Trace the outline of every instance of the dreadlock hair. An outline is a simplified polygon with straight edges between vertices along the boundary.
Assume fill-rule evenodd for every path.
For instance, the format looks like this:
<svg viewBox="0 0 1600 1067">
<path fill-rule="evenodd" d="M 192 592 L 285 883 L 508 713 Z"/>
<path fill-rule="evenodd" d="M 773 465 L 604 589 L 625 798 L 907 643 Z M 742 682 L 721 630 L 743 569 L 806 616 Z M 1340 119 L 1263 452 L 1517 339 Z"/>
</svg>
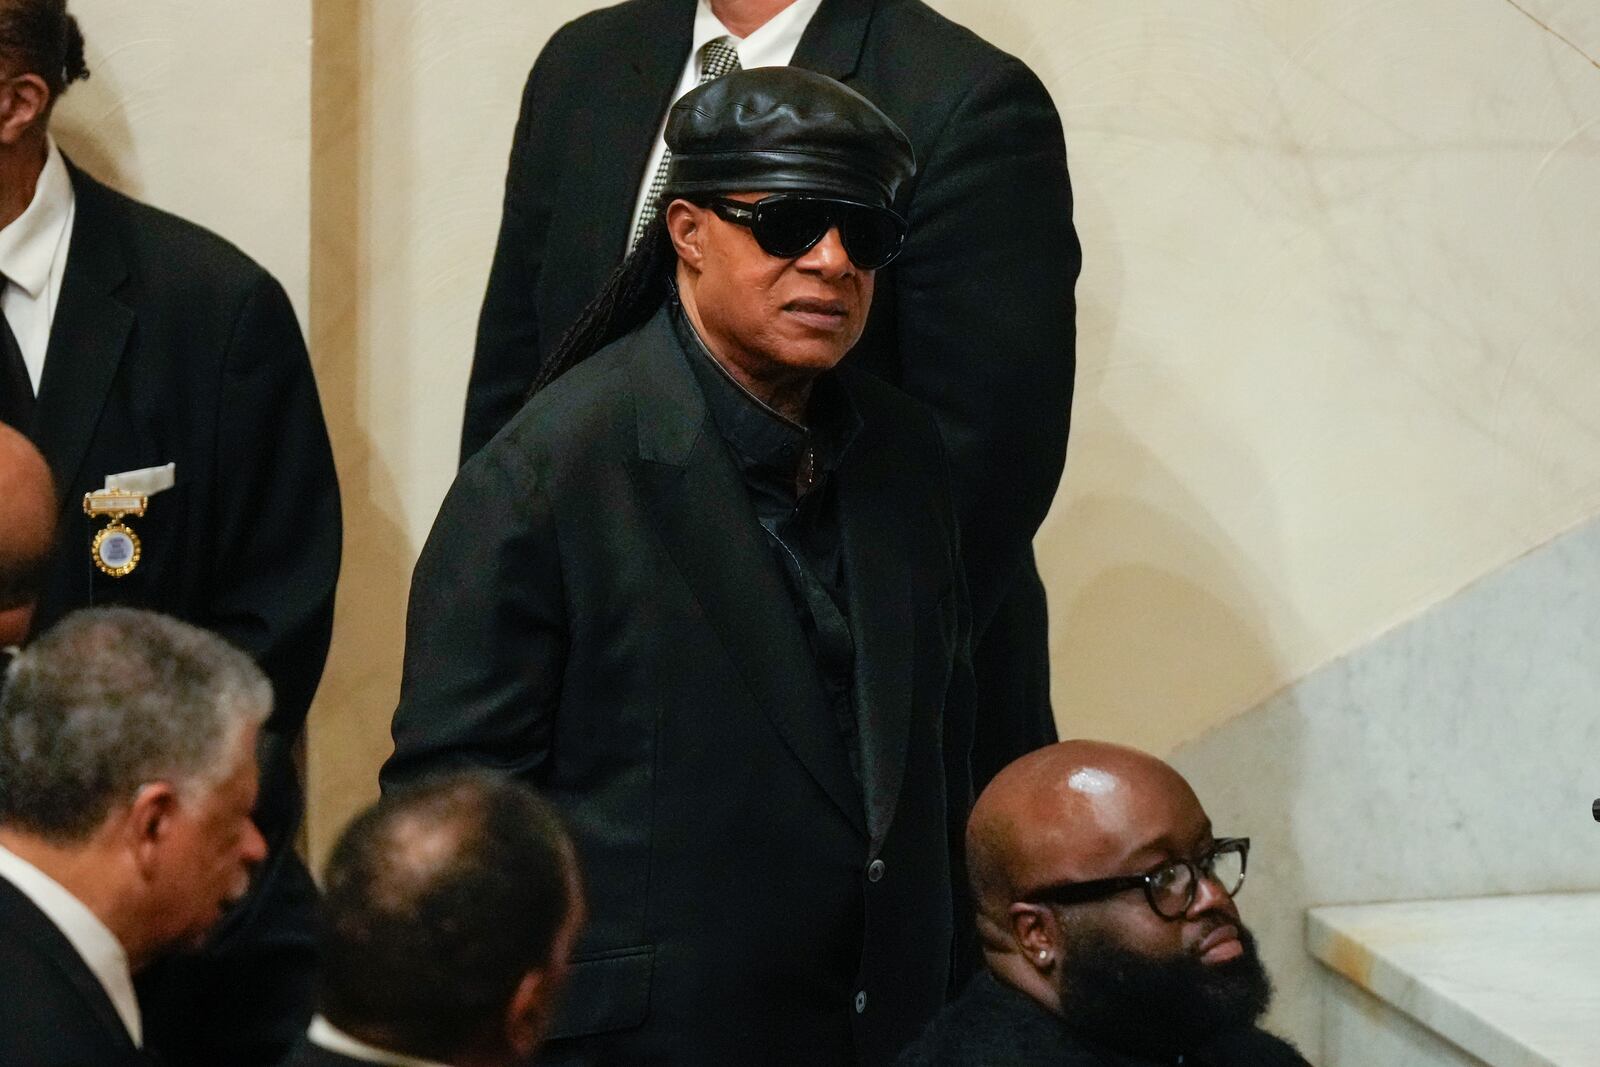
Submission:
<svg viewBox="0 0 1600 1067">
<path fill-rule="evenodd" d="M 667 227 L 665 206 L 647 227 L 630 253 L 613 273 L 598 296 L 587 305 L 576 322 L 566 332 L 552 354 L 543 363 L 530 388 L 529 395 L 537 393 L 574 366 L 612 342 L 644 324 L 669 296 L 677 258 Z"/>
<path fill-rule="evenodd" d="M 75 18 L 67 13 L 65 0 L 0 0 L 0 60 L 17 67 L 16 73 L 33 73 L 44 79 L 50 91 L 52 103 L 70 84 L 90 77 L 84 56 L 84 40 Z"/>
</svg>

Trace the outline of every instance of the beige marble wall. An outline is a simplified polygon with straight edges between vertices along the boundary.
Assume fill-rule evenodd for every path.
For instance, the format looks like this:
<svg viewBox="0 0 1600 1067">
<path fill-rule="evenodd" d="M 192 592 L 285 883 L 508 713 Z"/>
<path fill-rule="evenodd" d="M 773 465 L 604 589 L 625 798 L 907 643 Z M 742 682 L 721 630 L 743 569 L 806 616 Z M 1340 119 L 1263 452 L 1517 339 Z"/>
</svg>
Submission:
<svg viewBox="0 0 1600 1067">
<path fill-rule="evenodd" d="M 65 150 L 80 165 L 125 192 L 203 224 L 233 241 L 272 271 L 285 286 L 303 322 L 309 313 L 311 0 L 69 0 L 83 31 L 91 79 L 72 86 L 53 117 L 52 128 Z"/>
<path fill-rule="evenodd" d="M 1080 288 L 1080 375 L 1067 479 L 1038 544 L 1052 600 L 1055 694 L 1063 729 L 1172 750 L 1600 509 L 1600 375 L 1594 374 L 1600 219 L 1600 9 L 1582 0 L 1417 0 L 1400 6 L 1307 0 L 1123 3 L 1111 0 L 934 0 L 937 7 L 1030 61 L 1056 95 L 1067 130 L 1087 264 Z M 310 730 L 311 842 L 319 853 L 350 810 L 371 795 L 396 689 L 408 571 L 451 475 L 475 315 L 492 248 L 506 151 L 522 79 L 544 39 L 592 0 L 145 0 L 72 0 L 89 34 L 96 79 L 71 93 L 58 122 L 74 156 L 137 194 L 217 228 L 280 274 L 307 320 L 343 480 L 349 536 L 334 650 Z"/>
</svg>

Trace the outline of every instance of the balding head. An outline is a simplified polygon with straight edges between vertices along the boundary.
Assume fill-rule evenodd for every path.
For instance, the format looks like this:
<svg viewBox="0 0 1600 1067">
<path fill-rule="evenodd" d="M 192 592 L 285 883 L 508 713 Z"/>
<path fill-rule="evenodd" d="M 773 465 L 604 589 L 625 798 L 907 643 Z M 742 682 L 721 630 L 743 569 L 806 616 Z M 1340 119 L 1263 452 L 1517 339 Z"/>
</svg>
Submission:
<svg viewBox="0 0 1600 1067">
<path fill-rule="evenodd" d="M 452 1063 L 511 1064 L 530 1059 L 549 1017 L 584 910 L 573 848 L 552 807 L 515 782 L 478 772 L 442 777 L 387 796 L 352 822 L 338 842 L 325 873 L 321 1010 L 334 1025 L 360 1039 L 395 1052 Z"/>
<path fill-rule="evenodd" d="M 1099 741 L 1067 741 L 1029 753 L 1004 768 L 983 792 L 973 810 L 967 832 L 968 859 L 975 896 L 983 914 L 1001 921 L 1009 904 L 1039 886 L 1099 878 L 1115 872 L 1132 851 L 1152 840 L 1159 840 L 1166 828 L 1204 821 L 1204 812 L 1187 782 L 1167 764 L 1143 752 Z"/>
<path fill-rule="evenodd" d="M 17 644 L 27 635 L 41 574 L 54 546 L 54 526 L 57 504 L 50 469 L 41 455 L 27 438 L 7 424 L 0 423 L 0 646 Z"/>
<path fill-rule="evenodd" d="M 1269 987 L 1230 894 L 1239 880 L 1222 871 L 1231 863 L 1242 869 L 1243 846 L 1220 844 L 1195 793 L 1176 770 L 1148 754 L 1108 743 L 1069 740 L 1025 755 L 1001 771 L 979 797 L 968 824 L 967 857 L 987 966 L 996 978 L 1103 1038 L 1140 1033 L 1161 1050 L 1253 1019 L 1264 1010 Z"/>
</svg>

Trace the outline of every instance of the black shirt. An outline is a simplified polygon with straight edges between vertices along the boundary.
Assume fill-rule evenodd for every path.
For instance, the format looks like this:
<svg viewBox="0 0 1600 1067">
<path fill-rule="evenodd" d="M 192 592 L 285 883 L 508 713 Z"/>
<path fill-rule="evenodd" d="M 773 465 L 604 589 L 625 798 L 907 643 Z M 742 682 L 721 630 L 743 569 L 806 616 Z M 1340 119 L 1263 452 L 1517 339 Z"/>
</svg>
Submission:
<svg viewBox="0 0 1600 1067">
<path fill-rule="evenodd" d="M 858 781 L 862 774 L 852 692 L 855 652 L 849 621 L 838 509 L 833 475 L 859 429 L 860 418 L 844 389 L 827 373 L 815 382 L 808 407 L 808 427 L 797 424 L 771 408 L 736 381 L 710 353 L 678 304 L 671 316 L 680 343 L 700 386 L 714 422 L 745 485 L 755 513 L 786 582 Z"/>
<path fill-rule="evenodd" d="M 896 1062 L 896 1067 L 1310 1067 L 1291 1045 L 1253 1026 L 1223 1035 L 1194 1052 L 1153 1059 L 1096 1045 L 1074 1034 L 1067 1023 L 1024 994 L 998 981 L 984 970 L 971 981 L 959 999 L 948 1005 Z"/>
</svg>

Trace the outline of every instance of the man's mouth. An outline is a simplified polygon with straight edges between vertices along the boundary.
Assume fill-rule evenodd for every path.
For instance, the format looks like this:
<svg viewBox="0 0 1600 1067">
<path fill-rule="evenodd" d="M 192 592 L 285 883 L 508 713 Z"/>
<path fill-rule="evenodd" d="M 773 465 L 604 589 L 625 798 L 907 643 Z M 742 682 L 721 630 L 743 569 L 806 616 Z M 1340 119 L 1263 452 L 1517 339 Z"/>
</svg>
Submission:
<svg viewBox="0 0 1600 1067">
<path fill-rule="evenodd" d="M 1203 964 L 1212 965 L 1228 962 L 1239 957 L 1244 951 L 1238 928 L 1232 924 L 1222 926 L 1214 930 L 1197 946 L 1196 953 Z"/>
<path fill-rule="evenodd" d="M 785 304 L 783 310 L 809 325 L 820 329 L 831 330 L 836 329 L 846 321 L 847 309 L 843 301 L 818 299 L 796 299 Z"/>
</svg>

